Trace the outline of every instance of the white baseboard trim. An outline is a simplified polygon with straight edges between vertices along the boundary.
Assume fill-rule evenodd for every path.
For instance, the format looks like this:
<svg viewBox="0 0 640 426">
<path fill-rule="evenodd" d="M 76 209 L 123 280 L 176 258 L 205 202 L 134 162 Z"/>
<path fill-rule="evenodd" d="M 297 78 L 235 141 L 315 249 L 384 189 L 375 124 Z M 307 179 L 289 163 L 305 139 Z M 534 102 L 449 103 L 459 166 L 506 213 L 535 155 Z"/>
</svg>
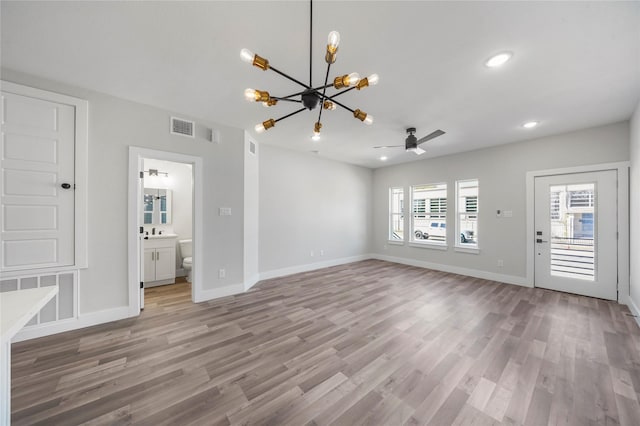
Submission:
<svg viewBox="0 0 640 426">
<path fill-rule="evenodd" d="M 491 272 L 454 266 L 435 263 L 412 259 L 402 258 L 377 254 L 373 254 L 371 258 L 402 264 L 430 269 L 457 274 L 494 281 L 526 287 L 532 287 L 527 281 L 526 277 L 522 277 L 503 274 L 499 274 Z"/>
<path fill-rule="evenodd" d="M 204 289 L 200 290 L 199 296 L 194 302 L 199 303 L 215 299 L 229 296 L 242 293 L 244 292 L 244 283 L 239 283 L 217 288 L 209 289 Z"/>
<path fill-rule="evenodd" d="M 81 314 L 77 318 L 58 321 L 48 324 L 46 323 L 31 327 L 24 328 L 14 337 L 13 342 L 17 342 L 74 330 L 127 318 L 132 316 L 129 307 L 127 306 Z"/>
<path fill-rule="evenodd" d="M 260 274 L 257 274 L 248 279 L 244 282 L 244 290 L 245 292 L 249 290 L 256 284 L 260 281 Z"/>
<path fill-rule="evenodd" d="M 636 304 L 631 297 L 627 297 L 627 305 L 634 316 L 634 318 L 639 327 L 640 327 L 640 310 Z"/>
<path fill-rule="evenodd" d="M 365 260 L 373 258 L 371 254 L 365 254 L 356 256 L 341 258 L 326 261 L 300 265 L 281 269 L 263 272 L 260 273 L 260 280 L 264 280 L 305 272 L 324 268 L 334 266 Z"/>
</svg>

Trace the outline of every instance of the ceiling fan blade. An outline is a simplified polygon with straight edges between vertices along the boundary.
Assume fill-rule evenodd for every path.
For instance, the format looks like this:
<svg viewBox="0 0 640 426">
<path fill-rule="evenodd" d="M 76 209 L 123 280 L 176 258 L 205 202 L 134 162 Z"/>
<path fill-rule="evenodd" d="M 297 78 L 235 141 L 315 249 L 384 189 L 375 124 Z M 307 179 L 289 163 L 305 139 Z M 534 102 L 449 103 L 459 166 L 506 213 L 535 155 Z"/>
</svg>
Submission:
<svg viewBox="0 0 640 426">
<path fill-rule="evenodd" d="M 378 146 L 372 147 L 375 149 L 387 148 L 404 147 L 404 145 L 395 145 L 393 146 Z"/>
<path fill-rule="evenodd" d="M 435 131 L 424 137 L 417 140 L 417 143 L 418 145 L 425 142 L 445 134 L 446 132 L 443 131 L 439 129 Z"/>
</svg>

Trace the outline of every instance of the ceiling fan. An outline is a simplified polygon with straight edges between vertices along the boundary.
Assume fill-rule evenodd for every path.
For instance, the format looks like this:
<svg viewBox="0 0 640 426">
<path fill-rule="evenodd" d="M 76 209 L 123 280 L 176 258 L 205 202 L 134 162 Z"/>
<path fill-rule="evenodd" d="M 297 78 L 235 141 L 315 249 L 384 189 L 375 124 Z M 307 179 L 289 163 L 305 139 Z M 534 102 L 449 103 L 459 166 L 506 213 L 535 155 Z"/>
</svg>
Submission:
<svg viewBox="0 0 640 426">
<path fill-rule="evenodd" d="M 405 140 L 405 150 L 415 153 L 416 155 L 420 155 L 426 152 L 425 150 L 421 149 L 418 145 L 445 134 L 445 132 L 439 129 L 419 139 L 417 139 L 415 135 L 416 129 L 415 127 L 411 127 L 406 129 L 407 137 Z M 401 147 L 404 145 L 395 145 L 393 146 L 378 146 L 374 147 L 375 149 L 386 148 Z"/>
</svg>

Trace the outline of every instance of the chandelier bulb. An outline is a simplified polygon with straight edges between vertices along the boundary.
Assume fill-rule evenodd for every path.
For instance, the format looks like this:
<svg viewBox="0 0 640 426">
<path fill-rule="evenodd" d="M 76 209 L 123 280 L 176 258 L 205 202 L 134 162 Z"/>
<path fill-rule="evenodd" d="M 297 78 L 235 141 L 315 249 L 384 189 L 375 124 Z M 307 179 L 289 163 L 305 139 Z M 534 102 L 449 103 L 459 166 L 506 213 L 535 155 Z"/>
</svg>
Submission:
<svg viewBox="0 0 640 426">
<path fill-rule="evenodd" d="M 256 90 L 250 88 L 246 88 L 244 92 L 245 100 L 249 102 L 255 102 L 256 100 L 256 94 L 257 96 Z"/>
<path fill-rule="evenodd" d="M 340 41 L 340 36 L 339 32 L 335 31 L 331 31 L 328 36 L 328 47 L 334 50 L 338 48 Z"/>
<path fill-rule="evenodd" d="M 368 84 L 371 85 L 377 85 L 379 81 L 379 75 L 374 73 L 367 77 Z"/>
<path fill-rule="evenodd" d="M 365 119 L 364 122 L 367 125 L 371 125 L 373 122 L 374 121 L 373 116 L 372 116 L 369 114 L 367 114 Z"/>
<path fill-rule="evenodd" d="M 349 74 L 345 83 L 346 86 L 355 86 L 359 83 L 360 79 L 360 75 L 358 73 L 354 72 Z"/>
<path fill-rule="evenodd" d="M 331 101 L 325 100 L 323 104 L 324 109 L 329 110 L 334 110 L 336 109 L 336 105 L 332 102 Z"/>
<path fill-rule="evenodd" d="M 317 133 L 315 131 L 311 139 L 315 142 L 319 141 L 320 139 L 320 133 Z"/>
<path fill-rule="evenodd" d="M 254 129 L 255 129 L 256 133 L 262 133 L 266 130 L 263 124 L 261 123 L 259 124 L 257 124 Z"/>
<path fill-rule="evenodd" d="M 269 129 L 275 126 L 276 121 L 274 119 L 270 119 L 256 125 L 254 128 L 257 134 L 258 133 L 263 133 L 264 131 Z"/>
<path fill-rule="evenodd" d="M 240 56 L 243 61 L 252 64 L 254 60 L 254 53 L 249 50 L 245 48 L 243 48 L 240 53 Z"/>
</svg>

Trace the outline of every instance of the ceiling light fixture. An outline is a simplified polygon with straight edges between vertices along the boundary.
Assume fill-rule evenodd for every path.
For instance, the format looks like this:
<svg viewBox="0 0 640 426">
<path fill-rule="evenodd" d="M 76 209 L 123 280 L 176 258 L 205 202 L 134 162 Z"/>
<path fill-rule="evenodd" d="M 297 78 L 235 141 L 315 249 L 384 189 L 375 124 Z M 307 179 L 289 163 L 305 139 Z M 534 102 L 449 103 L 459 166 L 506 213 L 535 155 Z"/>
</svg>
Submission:
<svg viewBox="0 0 640 426">
<path fill-rule="evenodd" d="M 510 60 L 513 55 L 511 52 L 502 52 L 500 53 L 495 55 L 488 59 L 485 63 L 486 66 L 490 68 L 494 68 L 499 67 L 503 65 L 508 61 Z"/>
<path fill-rule="evenodd" d="M 373 117 L 360 109 L 352 109 L 336 100 L 335 98 L 354 89 L 360 90 L 370 86 L 376 85 L 379 81 L 379 77 L 376 73 L 362 79 L 356 72 L 335 77 L 332 83 L 327 84 L 331 66 L 336 60 L 341 35 L 336 31 L 329 32 L 325 56 L 327 68 L 323 85 L 314 87 L 312 81 L 312 39 L 313 1 L 310 0 L 309 81 L 308 85 L 282 72 L 271 65 L 268 60 L 246 49 L 242 49 L 240 55 L 242 60 L 255 66 L 265 71 L 270 70 L 286 78 L 304 88 L 303 90 L 281 97 L 271 96 L 269 92 L 251 89 L 245 89 L 245 100 L 252 102 L 260 102 L 266 107 L 271 107 L 282 101 L 302 104 L 302 108 L 276 119 L 271 118 L 255 126 L 255 132 L 261 133 L 275 126 L 276 123 L 306 110 L 310 111 L 321 105 L 317 120 L 314 125 L 313 140 L 316 141 L 320 139 L 321 120 L 323 108 L 329 111 L 335 110 L 338 106 L 351 112 L 353 116 L 368 125 L 373 124 Z M 326 94 L 326 90 L 331 87 L 340 91 L 330 96 Z"/>
<path fill-rule="evenodd" d="M 530 121 L 525 123 L 521 126 L 527 129 L 531 129 L 537 126 L 540 123 L 537 121 Z"/>
</svg>

